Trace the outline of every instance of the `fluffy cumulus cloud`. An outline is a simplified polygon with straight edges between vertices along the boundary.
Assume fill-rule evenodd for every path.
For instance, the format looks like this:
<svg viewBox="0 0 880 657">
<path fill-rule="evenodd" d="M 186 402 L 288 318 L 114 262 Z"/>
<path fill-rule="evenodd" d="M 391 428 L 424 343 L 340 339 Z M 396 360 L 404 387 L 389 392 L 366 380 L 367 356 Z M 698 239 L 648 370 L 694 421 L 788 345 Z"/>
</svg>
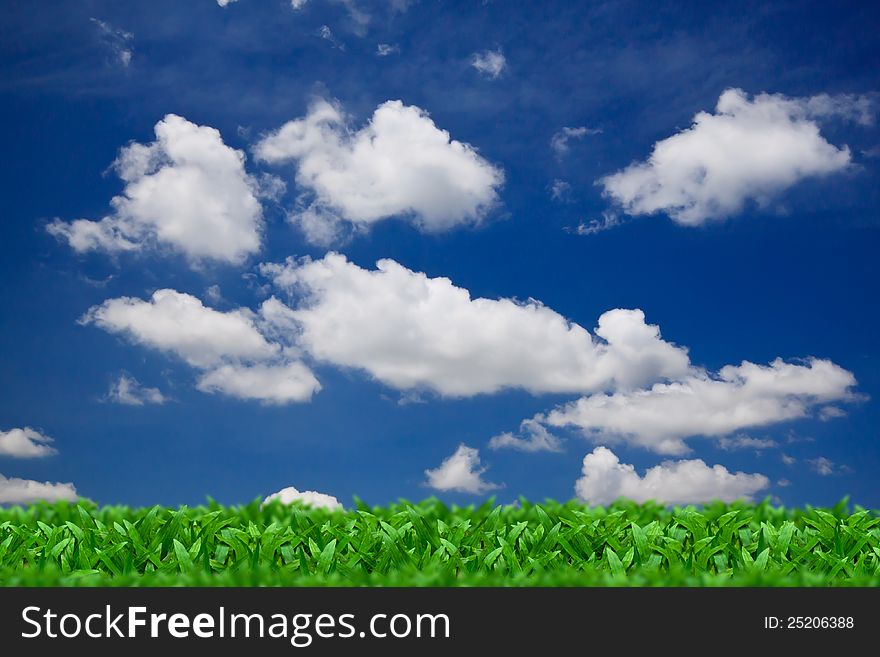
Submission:
<svg viewBox="0 0 880 657">
<path fill-rule="evenodd" d="M 89 309 L 80 321 L 124 337 L 134 343 L 177 356 L 193 367 L 203 371 L 197 387 L 204 392 L 219 392 L 244 399 L 257 399 L 269 403 L 284 403 L 309 400 L 320 388 L 320 384 L 308 368 L 296 360 L 296 352 L 283 342 L 273 339 L 279 336 L 279 325 L 286 319 L 279 309 L 282 305 L 274 300 L 265 301 L 258 314 L 244 308 L 223 312 L 204 306 L 198 298 L 171 289 L 163 289 L 155 292 L 149 300 L 127 297 L 111 299 Z"/>
<path fill-rule="evenodd" d="M 250 360 L 270 358 L 278 353 L 279 347 L 268 342 L 259 331 L 252 313 L 244 309 L 221 312 L 205 306 L 196 297 L 170 289 L 160 289 L 153 294 L 150 300 L 128 297 L 110 299 L 88 310 L 79 322 L 86 324 L 93 324 L 109 332 L 122 334 L 136 343 L 159 350 L 172 352 L 194 367 L 209 367 L 227 358 Z"/>
<path fill-rule="evenodd" d="M 636 310 L 612 310 L 600 316 L 594 337 L 590 332 L 536 301 L 519 302 L 509 299 L 475 298 L 446 278 L 431 278 L 391 260 L 380 260 L 375 270 L 363 269 L 338 254 L 332 253 L 319 260 L 304 259 L 263 265 L 260 270 L 299 302 L 288 315 L 299 326 L 298 344 L 315 358 L 339 366 L 362 369 L 381 382 L 400 390 L 425 388 L 453 398 L 495 392 L 505 388 L 521 388 L 534 393 L 582 392 L 621 387 L 628 388 L 680 376 L 690 368 L 686 351 L 661 339 L 658 327 L 646 323 L 643 312 Z"/>
<path fill-rule="evenodd" d="M 78 219 L 68 222 L 57 219 L 46 227 L 51 234 L 67 241 L 76 252 L 99 251 L 111 252 L 134 251 L 150 247 L 165 247 L 181 253 L 194 264 L 211 260 L 238 265 L 260 248 L 263 227 L 260 184 L 245 172 L 243 153 L 226 145 L 217 129 L 194 124 L 177 115 L 169 114 L 155 126 L 156 140 L 149 144 L 133 143 L 123 148 L 113 167 L 125 184 L 122 194 L 111 199 L 112 213 L 99 220 Z"/>
<path fill-rule="evenodd" d="M 141 385 L 135 378 L 122 373 L 116 381 L 112 383 L 106 397 L 108 401 L 124 405 L 139 406 L 150 404 L 163 404 L 168 400 L 159 389 Z"/>
<path fill-rule="evenodd" d="M 791 98 L 776 94 L 760 94 L 752 98 L 740 89 L 728 89 L 720 96 L 714 113 L 700 112 L 694 117 L 692 126 L 655 144 L 650 156 L 600 180 L 606 194 L 620 204 L 627 213 L 637 215 L 663 212 L 679 224 L 692 226 L 738 214 L 749 201 L 766 204 L 782 191 L 804 179 L 829 175 L 846 169 L 852 160 L 849 148 L 832 145 L 821 135 L 819 121 L 833 116 L 865 123 L 872 117 L 870 98 L 850 96 L 818 96 L 810 98 Z"/>
<path fill-rule="evenodd" d="M 769 484 L 768 478 L 761 474 L 733 473 L 721 465 L 708 466 L 704 461 L 697 459 L 692 460 L 666 461 L 647 470 L 641 477 L 632 465 L 620 462 L 616 454 L 604 446 L 598 446 L 583 459 L 583 476 L 574 484 L 577 497 L 588 504 L 606 505 L 622 497 L 638 502 L 652 500 L 668 504 L 699 504 L 715 500 L 729 502 L 739 499 L 750 500 L 756 493 L 767 488 Z"/>
<path fill-rule="evenodd" d="M 316 508 L 322 508 L 330 510 L 342 509 L 342 505 L 336 497 L 315 491 L 300 491 L 293 487 L 287 487 L 266 497 L 263 504 L 268 504 L 276 500 L 283 504 L 288 505 L 296 502 Z"/>
<path fill-rule="evenodd" d="M 560 407 L 539 418 L 542 423 L 554 427 L 575 427 L 594 440 L 622 440 L 664 454 L 680 454 L 689 451 L 684 439 L 693 436 L 723 437 L 746 429 L 807 417 L 819 406 L 830 401 L 854 399 L 855 378 L 851 373 L 830 361 L 812 358 L 802 363 L 789 363 L 778 359 L 765 366 L 744 361 L 739 366 L 728 365 L 713 375 L 700 369 L 672 383 L 658 383 L 646 389 L 591 395 Z"/>
<path fill-rule="evenodd" d="M 257 364 L 249 366 L 243 366 L 227 364 L 205 373 L 199 380 L 197 384 L 198 389 L 207 392 L 218 392 L 245 400 L 258 400 L 268 403 L 283 404 L 295 401 L 307 401 L 320 388 L 320 384 L 309 368 L 300 362 L 296 361 L 280 365 L 271 365 Z"/>
<path fill-rule="evenodd" d="M 484 480 L 482 476 L 487 469 L 481 463 L 478 450 L 461 444 L 453 454 L 442 461 L 438 468 L 425 470 L 427 486 L 438 491 L 477 494 L 501 488 L 501 485 Z"/>
<path fill-rule="evenodd" d="M 25 458 L 41 458 L 57 454 L 57 450 L 51 446 L 53 439 L 36 430 L 29 427 L 13 428 L 7 431 L 0 430 L 0 457 Z"/>
<path fill-rule="evenodd" d="M 506 67 L 506 59 L 500 48 L 495 50 L 487 50 L 473 54 L 470 60 L 471 66 L 484 76 L 491 79 L 496 79 L 502 74 Z"/>
<path fill-rule="evenodd" d="M 302 226 L 307 237 L 318 243 L 329 243 L 338 237 L 342 222 L 360 229 L 390 217 L 407 217 L 421 229 L 430 232 L 443 231 L 459 225 L 479 222 L 497 202 L 497 190 L 503 182 L 502 172 L 478 154 L 472 146 L 452 139 L 448 132 L 437 127 L 424 110 L 393 100 L 379 106 L 366 126 L 355 130 L 339 106 L 325 101 L 319 101 L 312 106 L 305 117 L 291 121 L 258 142 L 254 149 L 256 158 L 267 163 L 296 163 L 296 183 L 309 193 L 307 201 L 292 213 L 292 218 Z"/>
<path fill-rule="evenodd" d="M 52 502 L 61 500 L 76 501 L 78 496 L 72 483 L 61 483 L 45 482 L 16 478 L 8 478 L 0 473 L 0 504 L 27 504 L 39 501 L 47 501 Z"/>
</svg>

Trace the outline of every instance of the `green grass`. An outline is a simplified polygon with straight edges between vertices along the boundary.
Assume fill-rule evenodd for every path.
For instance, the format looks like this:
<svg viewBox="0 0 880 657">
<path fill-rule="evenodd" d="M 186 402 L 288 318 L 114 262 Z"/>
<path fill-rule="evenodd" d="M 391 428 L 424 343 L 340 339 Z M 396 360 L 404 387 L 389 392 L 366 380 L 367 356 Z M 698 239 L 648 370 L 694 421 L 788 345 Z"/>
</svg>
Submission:
<svg viewBox="0 0 880 657">
<path fill-rule="evenodd" d="M 880 584 L 880 515 L 842 502 L 831 509 L 787 509 L 764 503 L 675 508 L 619 502 L 606 508 L 552 502 L 514 506 L 448 507 L 433 499 L 417 504 L 401 503 L 375 509 L 359 503 L 353 511 L 337 512 L 254 503 L 237 507 L 162 508 L 136 509 L 61 503 L 0 510 L 0 584 L 11 586 L 77 585 L 160 586 L 654 586 L 873 586 Z"/>
</svg>

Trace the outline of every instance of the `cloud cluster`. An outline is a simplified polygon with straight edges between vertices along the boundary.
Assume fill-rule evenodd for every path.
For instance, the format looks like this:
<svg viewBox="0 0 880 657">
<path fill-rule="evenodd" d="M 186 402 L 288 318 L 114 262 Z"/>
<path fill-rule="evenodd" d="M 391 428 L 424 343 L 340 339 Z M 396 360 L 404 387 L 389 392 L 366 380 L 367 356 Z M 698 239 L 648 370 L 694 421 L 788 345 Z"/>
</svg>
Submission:
<svg viewBox="0 0 880 657">
<path fill-rule="evenodd" d="M 60 500 L 76 501 L 77 497 L 76 488 L 70 483 L 42 482 L 18 478 L 8 478 L 0 473 L 0 504 L 28 504 L 42 500 L 52 502 Z M 56 455 L 57 451 L 52 445 L 53 439 L 30 427 L 14 428 L 7 431 L 0 430 L 0 457 L 22 459 L 43 458 Z"/>
<path fill-rule="evenodd" d="M 322 508 L 330 510 L 342 509 L 343 507 L 336 497 L 315 491 L 300 491 L 293 487 L 287 487 L 275 493 L 271 494 L 265 498 L 263 504 L 266 505 L 276 500 L 281 503 L 287 505 L 297 502 L 316 508 Z"/>
<path fill-rule="evenodd" d="M 284 264 L 264 264 L 260 270 L 299 301 L 290 315 L 299 326 L 298 344 L 318 360 L 344 367 L 361 369 L 387 385 L 400 390 L 427 388 L 445 396 L 462 397 L 519 387 L 537 394 L 593 391 L 609 388 L 629 388 L 685 374 L 689 366 L 686 350 L 661 340 L 658 327 L 646 323 L 640 310 L 612 310 L 600 316 L 595 335 L 534 300 L 472 298 L 467 290 L 456 286 L 448 278 L 430 278 L 389 259 L 379 261 L 375 270 L 364 269 L 333 252 L 318 260 L 287 260 Z"/>
<path fill-rule="evenodd" d="M 144 346 L 175 355 L 201 372 L 196 385 L 202 391 L 278 404 L 309 400 L 321 388 L 308 363 L 316 362 L 363 371 L 379 382 L 411 395 L 430 390 L 445 397 L 468 397 L 517 387 L 535 394 L 580 394 L 580 398 L 523 421 L 517 433 L 504 432 L 489 440 L 489 448 L 528 452 L 561 451 L 561 442 L 552 430 L 572 427 L 594 442 L 626 442 L 662 454 L 688 453 L 687 438 L 714 437 L 724 449 L 765 449 L 776 444 L 736 434 L 746 430 L 815 415 L 828 415 L 824 409 L 856 399 L 854 374 L 828 360 L 813 357 L 792 363 L 777 359 L 764 366 L 746 361 L 713 372 L 692 364 L 687 349 L 662 339 L 658 326 L 648 324 L 642 310 L 613 309 L 601 315 L 592 333 L 535 300 L 475 298 L 446 278 L 431 278 L 386 258 L 367 270 L 332 252 L 320 259 L 301 258 L 260 265 L 260 273 L 287 296 L 287 304 L 272 296 L 255 311 L 242 308 L 222 312 L 205 306 L 198 298 L 173 290 L 159 290 L 146 300 L 128 297 L 110 299 L 90 309 L 81 320 Z M 477 451 L 464 446 L 427 477 L 437 490 L 490 491 L 491 484 L 482 483 Z"/>
<path fill-rule="evenodd" d="M 57 450 L 51 446 L 53 439 L 29 427 L 23 428 L 13 428 L 7 431 L 0 430 L 0 457 L 26 458 L 41 458 L 57 454 Z"/>
<path fill-rule="evenodd" d="M 240 265 L 247 257 L 259 250 L 263 225 L 259 183 L 244 170 L 244 153 L 225 145 L 217 129 L 194 124 L 177 115 L 169 114 L 155 125 L 156 141 L 149 144 L 132 143 L 122 149 L 113 167 L 125 184 L 123 193 L 111 200 L 113 212 L 100 220 L 77 219 L 68 223 L 57 218 L 46 227 L 53 236 L 66 240 L 76 252 L 99 251 L 114 253 L 139 250 L 151 247 L 166 247 L 183 254 L 193 265 L 208 260 Z"/>
<path fill-rule="evenodd" d="M 497 201 L 497 190 L 503 182 L 503 173 L 479 155 L 470 145 L 451 139 L 449 133 L 438 128 L 424 110 L 393 100 L 378 106 L 367 126 L 354 130 L 339 106 L 322 100 L 315 103 L 305 117 L 290 121 L 258 142 L 253 150 L 257 159 L 272 164 L 296 162 L 296 185 L 312 194 L 311 202 L 294 213 L 294 218 L 313 242 L 328 243 L 338 236 L 341 221 L 362 228 L 391 217 L 407 217 L 422 230 L 432 232 L 447 230 L 458 225 L 478 222 Z"/>
<path fill-rule="evenodd" d="M 812 358 L 799 365 L 778 359 L 765 366 L 744 361 L 740 366 L 727 365 L 714 375 L 697 368 L 689 375 L 670 383 L 658 383 L 646 389 L 591 395 L 560 407 L 540 418 L 543 423 L 553 427 L 575 426 L 591 439 L 625 441 L 662 454 L 681 454 L 690 451 L 683 438 L 695 436 L 721 437 L 746 429 L 806 417 L 815 409 L 828 402 L 852 399 L 856 380 L 851 373 L 828 360 Z"/>
<path fill-rule="evenodd" d="M 121 335 L 132 342 L 177 356 L 191 366 L 204 372 L 197 385 L 204 392 L 220 392 L 243 399 L 255 399 L 274 404 L 307 401 L 321 386 L 310 370 L 295 359 L 285 344 L 268 340 L 264 333 L 274 336 L 279 320 L 276 304 L 269 300 L 257 314 L 245 309 L 221 312 L 205 306 L 196 297 L 170 289 L 163 289 L 155 292 L 149 300 L 127 297 L 111 299 L 89 309 L 79 322 L 83 324 L 93 324 L 108 332 Z"/>
<path fill-rule="evenodd" d="M 459 492 L 477 494 L 501 488 L 502 485 L 486 481 L 482 477 L 488 467 L 482 467 L 478 450 L 461 444 L 452 455 L 444 459 L 438 468 L 425 470 L 426 480 L 426 485 L 435 490 L 447 492 Z"/>
<path fill-rule="evenodd" d="M 620 462 L 616 454 L 604 446 L 598 446 L 583 459 L 583 476 L 574 484 L 577 497 L 588 504 L 606 505 L 622 497 L 641 503 L 650 500 L 673 505 L 699 504 L 715 500 L 729 502 L 739 499 L 751 500 L 756 493 L 767 488 L 769 484 L 768 478 L 762 474 L 732 473 L 721 465 L 708 466 L 703 460 L 665 461 L 647 470 L 641 477 L 632 465 Z"/>
<path fill-rule="evenodd" d="M 849 147 L 835 147 L 821 135 L 818 120 L 834 116 L 864 123 L 873 120 L 871 100 L 864 97 L 823 95 L 806 98 L 791 98 L 777 94 L 760 94 L 751 99 L 741 89 L 728 89 L 721 94 L 714 113 L 700 112 L 694 117 L 692 126 L 655 144 L 650 156 L 600 180 L 606 194 L 631 215 L 665 213 L 679 224 L 692 226 L 728 217 L 741 211 L 748 201 L 766 205 L 780 192 L 804 179 L 824 176 L 842 171 L 851 164 Z"/>
</svg>

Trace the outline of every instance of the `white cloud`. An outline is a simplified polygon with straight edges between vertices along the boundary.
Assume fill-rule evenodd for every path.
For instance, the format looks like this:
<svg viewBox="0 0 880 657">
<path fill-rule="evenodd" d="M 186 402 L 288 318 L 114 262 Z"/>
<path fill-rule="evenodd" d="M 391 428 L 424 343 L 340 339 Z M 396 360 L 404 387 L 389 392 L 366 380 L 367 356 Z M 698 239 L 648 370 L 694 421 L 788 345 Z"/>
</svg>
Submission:
<svg viewBox="0 0 880 657">
<path fill-rule="evenodd" d="M 571 189 L 571 184 L 564 180 L 558 179 L 554 179 L 550 187 L 551 196 L 554 200 L 561 201 L 565 200 L 569 197 Z"/>
<path fill-rule="evenodd" d="M 76 501 L 78 496 L 72 483 L 64 483 L 42 482 L 17 478 L 8 478 L 0 474 L 0 504 L 28 504 L 39 501 L 45 501 L 52 502 L 61 500 Z"/>
<path fill-rule="evenodd" d="M 781 458 L 784 464 L 788 466 L 790 466 L 794 464 L 797 460 L 796 458 L 784 453 L 782 453 Z"/>
<path fill-rule="evenodd" d="M 281 365 L 252 365 L 248 366 L 224 365 L 205 374 L 198 381 L 197 388 L 204 392 L 218 392 L 245 400 L 258 400 L 271 404 L 282 404 L 307 401 L 322 388 L 312 372 L 302 363 L 295 361 Z"/>
<path fill-rule="evenodd" d="M 584 126 L 578 127 L 564 127 L 552 136 L 550 144 L 552 149 L 557 157 L 563 157 L 569 150 L 569 141 L 575 139 L 581 139 L 585 136 L 599 134 L 603 131 L 599 129 L 591 129 Z"/>
<path fill-rule="evenodd" d="M 604 211 L 601 219 L 592 219 L 587 223 L 581 222 L 574 228 L 569 231 L 581 236 L 586 236 L 600 233 L 609 230 L 622 224 L 623 223 L 617 213 Z"/>
<path fill-rule="evenodd" d="M 813 459 L 807 459 L 806 461 L 812 470 L 822 476 L 828 476 L 852 471 L 848 466 L 837 464 L 829 458 L 821 456 Z"/>
<path fill-rule="evenodd" d="M 342 509 L 342 505 L 336 497 L 314 491 L 305 491 L 301 492 L 294 487 L 287 487 L 266 497 L 263 503 L 264 505 L 276 500 L 283 504 L 287 505 L 297 502 L 316 508 L 322 508 L 330 510 Z"/>
<path fill-rule="evenodd" d="M 226 7 L 228 5 L 237 1 L 238 0 L 216 0 L 218 5 L 222 7 Z"/>
<path fill-rule="evenodd" d="M 418 0 L 390 0 L 390 6 L 392 13 L 405 13 L 413 3 Z"/>
<path fill-rule="evenodd" d="M 430 278 L 388 259 L 379 261 L 376 270 L 363 269 L 332 252 L 318 261 L 289 259 L 283 264 L 263 264 L 260 271 L 300 301 L 290 315 L 301 328 L 296 343 L 318 360 L 364 370 L 383 383 L 399 390 L 426 388 L 453 397 L 496 392 L 505 388 L 521 388 L 535 393 L 592 391 L 615 387 L 628 388 L 683 375 L 690 368 L 686 351 L 662 340 L 657 327 L 647 324 L 640 310 L 612 310 L 601 315 L 595 338 L 585 329 L 536 301 L 519 302 L 509 299 L 473 298 L 446 278 Z"/>
<path fill-rule="evenodd" d="M 863 126 L 874 126 L 877 110 L 877 94 L 863 95 L 847 94 L 831 95 L 823 93 L 809 98 L 805 100 L 806 112 L 809 116 L 820 118 L 838 118 L 849 121 L 853 121 Z"/>
<path fill-rule="evenodd" d="M 297 224 L 308 242 L 317 245 L 327 247 L 333 244 L 345 241 L 346 237 L 344 229 L 344 222 L 334 213 L 317 205 L 312 205 L 291 216 L 292 221 Z"/>
<path fill-rule="evenodd" d="M 835 406 L 826 406 L 820 409 L 819 416 L 822 421 L 827 421 L 847 416 L 847 414 L 845 410 Z"/>
<path fill-rule="evenodd" d="M 776 441 L 769 439 L 760 439 L 745 435 L 738 435 L 731 437 L 723 437 L 718 440 L 718 446 L 722 449 L 729 451 L 752 449 L 759 451 L 767 449 L 773 449 L 779 446 Z"/>
<path fill-rule="evenodd" d="M 814 471 L 823 476 L 828 476 L 834 473 L 834 462 L 825 457 L 819 457 L 817 458 L 808 460 L 808 462 Z"/>
<path fill-rule="evenodd" d="M 140 406 L 147 404 L 162 404 L 169 400 L 159 389 L 143 386 L 134 378 L 122 373 L 116 382 L 112 383 L 107 394 L 107 399 L 112 402 L 125 405 Z"/>
<path fill-rule="evenodd" d="M 423 109 L 389 100 L 378 107 L 367 125 L 356 131 L 338 106 L 322 100 L 315 103 L 304 118 L 291 121 L 262 139 L 253 149 L 257 158 L 267 163 L 297 162 L 296 183 L 311 194 L 310 202 L 293 214 L 293 219 L 303 225 L 308 237 L 332 237 L 338 223 L 344 221 L 362 229 L 376 222 L 392 217 L 409 217 L 422 231 L 433 232 L 448 230 L 458 225 L 478 223 L 497 202 L 497 190 L 503 182 L 503 173 L 484 159 L 470 145 L 451 139 L 449 133 L 438 128 Z"/>
<path fill-rule="evenodd" d="M 587 437 L 605 440 L 622 440 L 665 454 L 680 454 L 688 451 L 684 438 L 695 436 L 721 437 L 742 430 L 805 417 L 817 406 L 831 401 L 852 399 L 856 380 L 851 373 L 829 361 L 812 358 L 801 364 L 788 363 L 778 359 L 765 366 L 744 361 L 740 366 L 727 365 L 715 375 L 699 370 L 673 383 L 659 383 L 646 390 L 625 391 L 588 396 L 554 410 L 540 420 L 552 427 L 572 426 L 581 429 Z"/>
<path fill-rule="evenodd" d="M 223 298 L 221 290 L 219 285 L 214 284 L 206 288 L 204 295 L 211 302 L 215 304 L 221 302 Z"/>
<path fill-rule="evenodd" d="M 561 443 L 559 439 L 551 434 L 546 428 L 534 419 L 528 419 L 521 422 L 519 433 L 526 437 L 518 437 L 508 431 L 490 438 L 488 445 L 489 449 L 513 449 L 518 451 L 529 452 L 549 451 L 554 452 L 561 451 Z"/>
<path fill-rule="evenodd" d="M 284 305 L 272 298 L 264 302 L 257 314 L 244 308 L 223 312 L 206 307 L 196 297 L 168 289 L 155 291 L 150 300 L 125 297 L 110 299 L 88 310 L 80 321 L 84 324 L 93 324 L 111 333 L 122 335 L 134 343 L 176 355 L 191 366 L 204 371 L 196 387 L 205 392 L 220 392 L 243 399 L 256 399 L 276 404 L 307 400 L 320 389 L 320 384 L 306 366 L 297 361 L 297 350 L 283 341 L 292 330 Z"/>
<path fill-rule="evenodd" d="M 832 115 L 862 117 L 860 105 L 853 97 L 841 96 L 834 97 L 790 98 L 780 95 L 760 94 L 751 99 L 740 89 L 728 89 L 720 96 L 715 113 L 701 112 L 695 116 L 691 127 L 656 143 L 650 156 L 600 180 L 606 194 L 616 201 L 631 215 L 665 213 L 679 224 L 692 226 L 738 214 L 749 200 L 765 205 L 775 196 L 803 179 L 828 175 L 846 169 L 852 160 L 848 147 L 835 147 L 822 136 L 816 119 Z"/>
<path fill-rule="evenodd" d="M 497 79 L 506 67 L 506 59 L 500 49 L 488 50 L 478 53 L 474 53 L 471 57 L 471 65 L 481 74 L 491 79 Z"/>
<path fill-rule="evenodd" d="M 47 226 L 49 232 L 60 239 L 64 238 L 77 253 L 95 250 L 110 252 L 131 251 L 157 246 L 168 247 L 183 254 L 194 264 L 209 259 L 238 265 L 259 250 L 263 225 L 261 205 L 257 197 L 260 193 L 260 184 L 245 172 L 243 153 L 224 144 L 217 129 L 194 124 L 177 115 L 169 114 L 155 126 L 156 141 L 150 144 L 133 143 L 123 148 L 113 167 L 125 184 L 123 194 L 112 198 L 113 213 L 98 221 L 79 219 L 69 222 L 57 219 Z"/>
<path fill-rule="evenodd" d="M 322 39 L 330 43 L 334 47 L 342 51 L 345 51 L 345 45 L 337 39 L 331 29 L 328 25 L 322 25 L 317 32 L 317 35 Z"/>
<path fill-rule="evenodd" d="M 108 332 L 121 334 L 138 344 L 173 353 L 194 367 L 207 368 L 229 358 L 244 360 L 263 360 L 277 355 L 280 348 L 267 342 L 257 328 L 252 313 L 244 308 L 223 313 L 207 307 L 196 297 L 170 289 L 162 289 L 155 292 L 149 301 L 128 297 L 110 299 L 88 310 L 79 322 L 86 324 L 94 324 Z"/>
<path fill-rule="evenodd" d="M 377 46 L 377 50 L 376 52 L 377 56 L 383 57 L 391 55 L 400 53 L 400 47 L 396 44 L 379 43 Z"/>
<path fill-rule="evenodd" d="M 23 428 L 14 428 L 7 431 L 0 430 L 0 457 L 26 458 L 41 458 L 57 454 L 57 450 L 51 446 L 53 439 L 29 427 Z"/>
<path fill-rule="evenodd" d="M 131 62 L 133 54 L 133 49 L 131 43 L 134 37 L 132 33 L 117 28 L 104 21 L 94 18 L 90 18 L 90 21 L 95 24 L 105 45 L 113 54 L 118 63 L 124 67 L 128 67 Z"/>
<path fill-rule="evenodd" d="M 438 468 L 425 470 L 427 478 L 426 485 L 433 489 L 441 491 L 450 491 L 477 494 L 503 487 L 498 484 L 486 481 L 481 477 L 487 468 L 481 466 L 478 450 L 461 444 L 457 449 L 454 454 L 444 459 Z"/>
<path fill-rule="evenodd" d="M 606 447 L 600 446 L 583 458 L 583 475 L 575 484 L 576 495 L 583 501 L 591 504 L 606 505 L 621 497 L 640 503 L 651 500 L 669 504 L 699 504 L 715 500 L 729 502 L 739 499 L 751 500 L 754 494 L 766 488 L 769 484 L 768 478 L 761 474 L 732 473 L 721 465 L 708 466 L 703 460 L 666 461 L 648 469 L 642 478 L 631 464 L 621 463 L 616 455 Z"/>
</svg>

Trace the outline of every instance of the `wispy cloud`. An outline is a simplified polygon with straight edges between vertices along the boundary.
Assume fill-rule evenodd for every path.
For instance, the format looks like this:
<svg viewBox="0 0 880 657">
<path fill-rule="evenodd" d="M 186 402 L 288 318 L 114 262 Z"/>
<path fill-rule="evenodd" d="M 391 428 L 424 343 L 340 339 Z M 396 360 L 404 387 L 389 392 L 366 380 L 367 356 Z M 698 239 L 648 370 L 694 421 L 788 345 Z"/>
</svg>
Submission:
<svg viewBox="0 0 880 657">
<path fill-rule="evenodd" d="M 474 53 L 471 57 L 471 64 L 479 73 L 491 79 L 497 79 L 506 68 L 506 59 L 500 48 L 495 50 L 488 50 L 478 53 Z"/>
<path fill-rule="evenodd" d="M 806 460 L 812 470 L 822 476 L 828 476 L 850 472 L 852 471 L 848 466 L 838 464 L 826 457 L 820 456 L 820 457 Z"/>
<path fill-rule="evenodd" d="M 341 51 L 345 51 L 345 44 L 338 40 L 331 29 L 328 25 L 322 25 L 317 32 L 318 36 L 329 43 L 335 48 L 339 49 Z"/>
<path fill-rule="evenodd" d="M 162 404 L 169 400 L 159 389 L 143 386 L 135 378 L 122 373 L 116 381 L 112 383 L 106 397 L 108 401 L 124 405 L 139 406 L 150 404 Z"/>
<path fill-rule="evenodd" d="M 569 182 L 561 179 L 554 179 L 550 186 L 550 192 L 552 200 L 561 201 L 568 200 L 571 192 L 571 186 Z"/>
<path fill-rule="evenodd" d="M 505 432 L 491 438 L 488 444 L 489 449 L 512 449 L 525 452 L 532 452 L 547 451 L 556 452 L 561 451 L 561 442 L 557 437 L 551 434 L 543 425 L 532 419 L 522 421 L 520 428 L 520 437 L 509 432 Z"/>
<path fill-rule="evenodd" d="M 575 228 L 565 227 L 566 231 L 582 236 L 597 234 L 611 229 L 623 223 L 617 213 L 606 211 L 602 213 L 602 219 L 592 219 L 588 222 L 580 222 Z"/>
<path fill-rule="evenodd" d="M 569 142 L 572 140 L 578 140 L 590 135 L 600 134 L 603 130 L 588 128 L 584 126 L 578 127 L 564 127 L 552 136 L 550 146 L 558 158 L 564 156 L 570 149 Z"/>
<path fill-rule="evenodd" d="M 377 50 L 376 52 L 377 56 L 383 57 L 388 56 L 394 54 L 400 53 L 400 47 L 396 44 L 379 43 L 377 46 Z"/>
<path fill-rule="evenodd" d="M 754 438 L 747 435 L 738 435 L 728 438 L 726 437 L 719 439 L 718 444 L 720 448 L 729 451 L 749 449 L 753 449 L 757 451 L 776 448 L 779 446 L 775 440 Z"/>
<path fill-rule="evenodd" d="M 119 29 L 108 23 L 96 18 L 90 18 L 91 22 L 97 26 L 101 40 L 112 53 L 116 61 L 124 67 L 128 67 L 131 63 L 134 51 L 131 44 L 134 37 L 133 33 Z"/>
</svg>

